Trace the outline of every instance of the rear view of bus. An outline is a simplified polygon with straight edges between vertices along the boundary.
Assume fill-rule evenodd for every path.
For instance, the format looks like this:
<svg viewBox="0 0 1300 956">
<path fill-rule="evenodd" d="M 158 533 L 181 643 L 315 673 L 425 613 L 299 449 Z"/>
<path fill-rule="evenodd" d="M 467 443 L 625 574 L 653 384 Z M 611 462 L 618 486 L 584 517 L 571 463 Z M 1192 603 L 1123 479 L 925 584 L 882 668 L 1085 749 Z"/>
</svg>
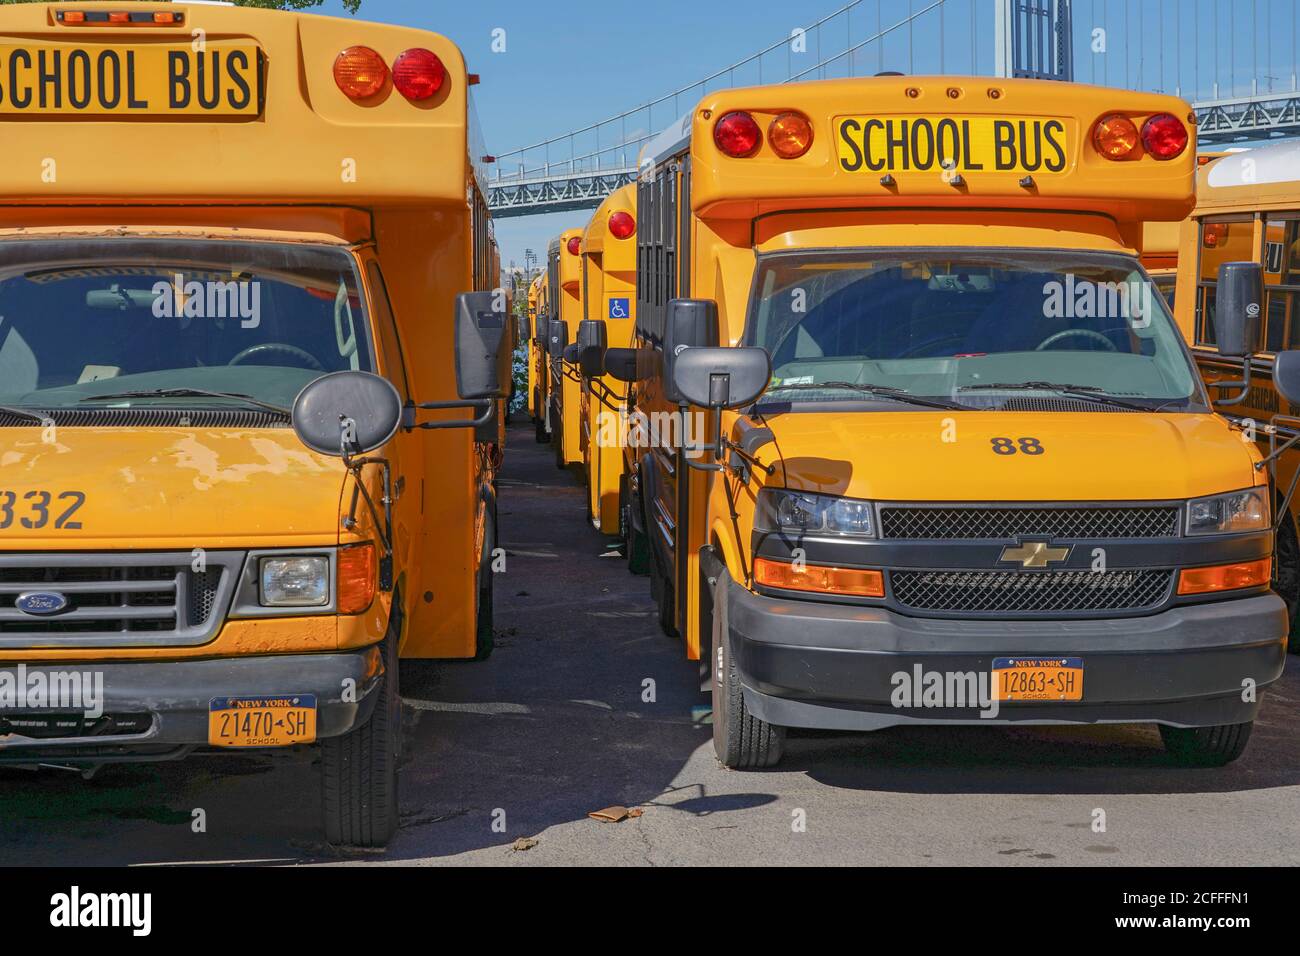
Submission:
<svg viewBox="0 0 1300 956">
<path fill-rule="evenodd" d="M 320 742 L 326 835 L 333 842 L 382 845 L 397 827 L 397 762 L 400 745 L 399 657 L 482 657 L 491 646 L 491 576 L 500 403 L 508 388 L 505 304 L 491 293 L 500 266 L 469 150 L 468 73 L 454 44 L 423 31 L 231 6 L 39 3 L 0 7 L 0 119 L 5 155 L 0 181 L 0 668 L 8 675 L 84 671 L 102 681 L 103 697 L 93 709 L 72 703 L 5 715 L 16 730 L 0 739 L 0 762 L 94 769 L 108 762 L 175 759 L 200 748 L 282 747 Z"/>
<path fill-rule="evenodd" d="M 1169 750 L 1192 763 L 1224 764 L 1243 752 L 1263 691 L 1283 670 L 1287 613 L 1270 588 L 1273 544 L 1268 477 L 1257 450 L 1213 411 L 1170 313 L 1139 262 L 1144 222 L 1179 222 L 1192 210 L 1195 142 L 1190 107 L 1172 97 L 1050 82 L 944 77 L 884 77 L 715 92 L 649 147 L 640 173 L 636 409 L 663 426 L 630 440 L 634 534 L 648 540 L 661 621 L 710 672 L 715 750 L 727 767 L 767 766 L 780 759 L 785 726 L 862 731 L 903 724 L 1156 722 Z M 1240 330 L 1260 308 L 1244 282 L 1219 301 L 1219 323 Z"/>
<path fill-rule="evenodd" d="M 548 251 L 548 291 L 550 296 L 551 320 L 549 331 L 549 381 L 547 413 L 554 450 L 556 466 L 562 470 L 580 467 L 582 463 L 581 438 L 581 381 L 570 346 L 575 343 L 578 325 L 582 319 L 581 249 L 583 230 L 573 227 L 551 241 Z"/>
<path fill-rule="evenodd" d="M 581 392 L 582 449 L 587 486 L 589 516 L 595 528 L 608 535 L 620 534 L 620 490 L 624 479 L 622 438 L 627 424 L 626 385 L 607 373 L 602 357 L 627 360 L 633 332 L 636 270 L 635 184 L 629 184 L 613 192 L 595 212 L 584 233 L 581 247 L 584 320 L 578 334 L 578 370 L 584 380 Z"/>
</svg>

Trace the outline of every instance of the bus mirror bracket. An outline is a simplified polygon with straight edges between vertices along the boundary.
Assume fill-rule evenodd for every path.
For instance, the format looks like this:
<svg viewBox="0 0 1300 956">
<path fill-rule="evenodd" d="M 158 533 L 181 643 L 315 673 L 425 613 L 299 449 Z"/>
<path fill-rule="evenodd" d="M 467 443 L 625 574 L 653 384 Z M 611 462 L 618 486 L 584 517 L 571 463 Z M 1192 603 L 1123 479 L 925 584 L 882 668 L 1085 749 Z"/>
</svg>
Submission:
<svg viewBox="0 0 1300 956">
<path fill-rule="evenodd" d="M 354 480 L 351 508 L 341 523 L 349 532 L 357 527 L 356 514 L 360 499 L 364 500 L 381 540 L 382 548 L 379 570 L 379 586 L 386 592 L 393 588 L 392 507 L 393 502 L 391 468 L 388 459 L 366 454 L 387 444 L 403 422 L 404 410 L 399 393 L 389 381 L 371 373 L 349 370 L 323 375 L 305 386 L 296 397 L 291 414 L 292 425 L 300 440 L 313 451 L 340 458 Z M 362 477 L 366 465 L 376 465 L 382 470 L 382 516 Z"/>
<path fill-rule="evenodd" d="M 688 414 L 688 406 L 702 407 L 714 412 L 746 406 L 757 400 L 768 387 L 771 377 L 771 360 L 766 349 L 755 347 L 694 347 L 684 349 L 676 356 L 672 366 L 672 384 L 683 414 Z M 702 464 L 687 461 L 694 467 L 712 471 L 720 468 L 728 442 L 723 437 L 720 421 L 713 448 L 714 463 Z"/>
</svg>

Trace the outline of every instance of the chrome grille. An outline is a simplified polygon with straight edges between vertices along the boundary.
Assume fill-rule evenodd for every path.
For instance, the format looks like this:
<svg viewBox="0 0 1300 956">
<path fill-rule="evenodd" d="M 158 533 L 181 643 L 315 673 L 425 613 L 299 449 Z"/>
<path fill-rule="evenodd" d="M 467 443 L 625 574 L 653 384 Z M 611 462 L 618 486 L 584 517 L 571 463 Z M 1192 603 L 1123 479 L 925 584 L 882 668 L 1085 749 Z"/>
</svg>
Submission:
<svg viewBox="0 0 1300 956">
<path fill-rule="evenodd" d="M 229 604 L 243 560 L 243 552 L 205 552 L 203 570 L 193 570 L 191 552 L 115 553 L 0 554 L 0 647 L 53 646 L 155 646 L 199 644 L 209 640 L 218 628 Z M 55 592 L 66 597 L 69 606 L 55 614 L 35 615 L 20 610 L 15 603 L 24 592 Z"/>
<path fill-rule="evenodd" d="M 905 608 L 935 612 L 977 612 L 1030 613 L 1138 610 L 1157 607 L 1167 600 L 1173 580 L 1173 571 L 1168 569 L 1111 570 L 1100 572 L 1085 570 L 1035 571 L 899 570 L 889 572 L 894 601 Z"/>
<path fill-rule="evenodd" d="M 938 540 L 978 539 L 989 540 L 1012 540 L 1027 536 L 1061 539 L 1145 539 L 1178 537 L 1180 508 L 1173 506 L 1008 507 L 954 507 L 882 506 L 880 510 L 882 535 L 886 539 Z"/>
</svg>

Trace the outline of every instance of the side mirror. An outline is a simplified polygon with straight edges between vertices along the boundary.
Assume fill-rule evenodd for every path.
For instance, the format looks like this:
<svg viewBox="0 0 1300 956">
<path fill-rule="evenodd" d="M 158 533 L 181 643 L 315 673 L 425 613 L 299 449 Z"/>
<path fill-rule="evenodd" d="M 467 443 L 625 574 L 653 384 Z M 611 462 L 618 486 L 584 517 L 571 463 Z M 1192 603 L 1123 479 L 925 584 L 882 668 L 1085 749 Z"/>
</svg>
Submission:
<svg viewBox="0 0 1300 956">
<path fill-rule="evenodd" d="M 674 403 L 691 400 L 676 390 L 675 363 L 687 348 L 716 348 L 719 344 L 719 321 L 716 301 L 709 299 L 696 299 L 680 298 L 670 300 L 667 306 L 663 348 L 665 399 Z"/>
<path fill-rule="evenodd" d="M 628 383 L 638 381 L 637 370 L 638 349 L 632 348 L 612 348 L 606 350 L 604 360 L 605 372 L 616 380 Z"/>
<path fill-rule="evenodd" d="M 506 341 L 509 334 L 506 311 L 501 307 L 503 298 L 490 291 L 461 293 L 456 298 L 455 337 L 455 369 L 458 394 L 464 400 L 507 398 L 511 383 L 511 353 Z"/>
<path fill-rule="evenodd" d="M 565 347 L 568 343 L 568 331 L 567 322 L 556 319 L 551 319 L 548 325 L 548 336 L 547 345 L 548 353 L 552 359 L 563 359 Z"/>
<path fill-rule="evenodd" d="M 562 358 L 565 363 L 570 364 L 578 364 L 580 353 L 580 346 L 576 341 L 565 346 L 562 353 Z"/>
<path fill-rule="evenodd" d="M 580 321 L 578 332 L 578 362 L 583 378 L 598 378 L 604 374 L 605 366 L 605 354 L 608 349 L 608 334 L 605 322 L 597 319 Z"/>
<path fill-rule="evenodd" d="M 1215 329 L 1219 354 L 1228 357 L 1245 358 L 1259 352 L 1263 298 L 1264 294 L 1262 267 L 1257 262 L 1226 262 L 1219 265 L 1215 303 Z"/>
<path fill-rule="evenodd" d="M 754 347 L 697 347 L 687 349 L 677 356 L 672 369 L 672 389 L 685 401 L 693 405 L 715 409 L 735 408 L 753 403 L 767 389 L 771 376 L 770 357 L 766 349 Z"/>
<path fill-rule="evenodd" d="M 530 321 L 527 313 L 521 313 L 516 316 L 515 333 L 515 339 L 514 344 L 516 348 L 527 343 L 530 337 Z"/>
<path fill-rule="evenodd" d="M 1273 369 L 1273 378 L 1277 392 L 1291 405 L 1300 404 L 1300 351 L 1288 350 L 1275 353 Z"/>
<path fill-rule="evenodd" d="M 326 374 L 312 381 L 299 392 L 292 407 L 292 427 L 303 444 L 314 451 L 337 458 L 364 454 L 382 446 L 394 435 L 402 419 L 402 399 L 394 386 L 388 380 L 370 373 L 350 370 Z"/>
</svg>

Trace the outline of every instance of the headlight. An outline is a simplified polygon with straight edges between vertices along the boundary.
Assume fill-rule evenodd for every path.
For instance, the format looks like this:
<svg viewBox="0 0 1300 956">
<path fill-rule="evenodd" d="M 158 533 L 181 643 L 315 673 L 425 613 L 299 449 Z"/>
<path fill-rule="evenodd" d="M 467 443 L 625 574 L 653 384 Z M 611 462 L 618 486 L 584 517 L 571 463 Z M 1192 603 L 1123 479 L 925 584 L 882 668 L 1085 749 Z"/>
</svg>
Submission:
<svg viewBox="0 0 1300 956">
<path fill-rule="evenodd" d="M 1260 489 L 1251 489 L 1191 500 L 1187 506 L 1187 534 L 1192 535 L 1220 534 L 1261 530 L 1267 530 L 1270 525 L 1270 511 L 1264 491 Z"/>
<path fill-rule="evenodd" d="M 874 534 L 871 502 L 862 500 L 780 489 L 767 488 L 760 491 L 757 501 L 755 527 L 761 531 L 801 534 L 819 534 L 869 536 Z"/>
<path fill-rule="evenodd" d="M 329 559 L 325 556 L 295 556 L 291 557 L 266 557 L 261 559 L 259 571 L 261 605 L 271 607 L 322 606 L 328 604 L 330 595 L 329 578 Z"/>
</svg>

